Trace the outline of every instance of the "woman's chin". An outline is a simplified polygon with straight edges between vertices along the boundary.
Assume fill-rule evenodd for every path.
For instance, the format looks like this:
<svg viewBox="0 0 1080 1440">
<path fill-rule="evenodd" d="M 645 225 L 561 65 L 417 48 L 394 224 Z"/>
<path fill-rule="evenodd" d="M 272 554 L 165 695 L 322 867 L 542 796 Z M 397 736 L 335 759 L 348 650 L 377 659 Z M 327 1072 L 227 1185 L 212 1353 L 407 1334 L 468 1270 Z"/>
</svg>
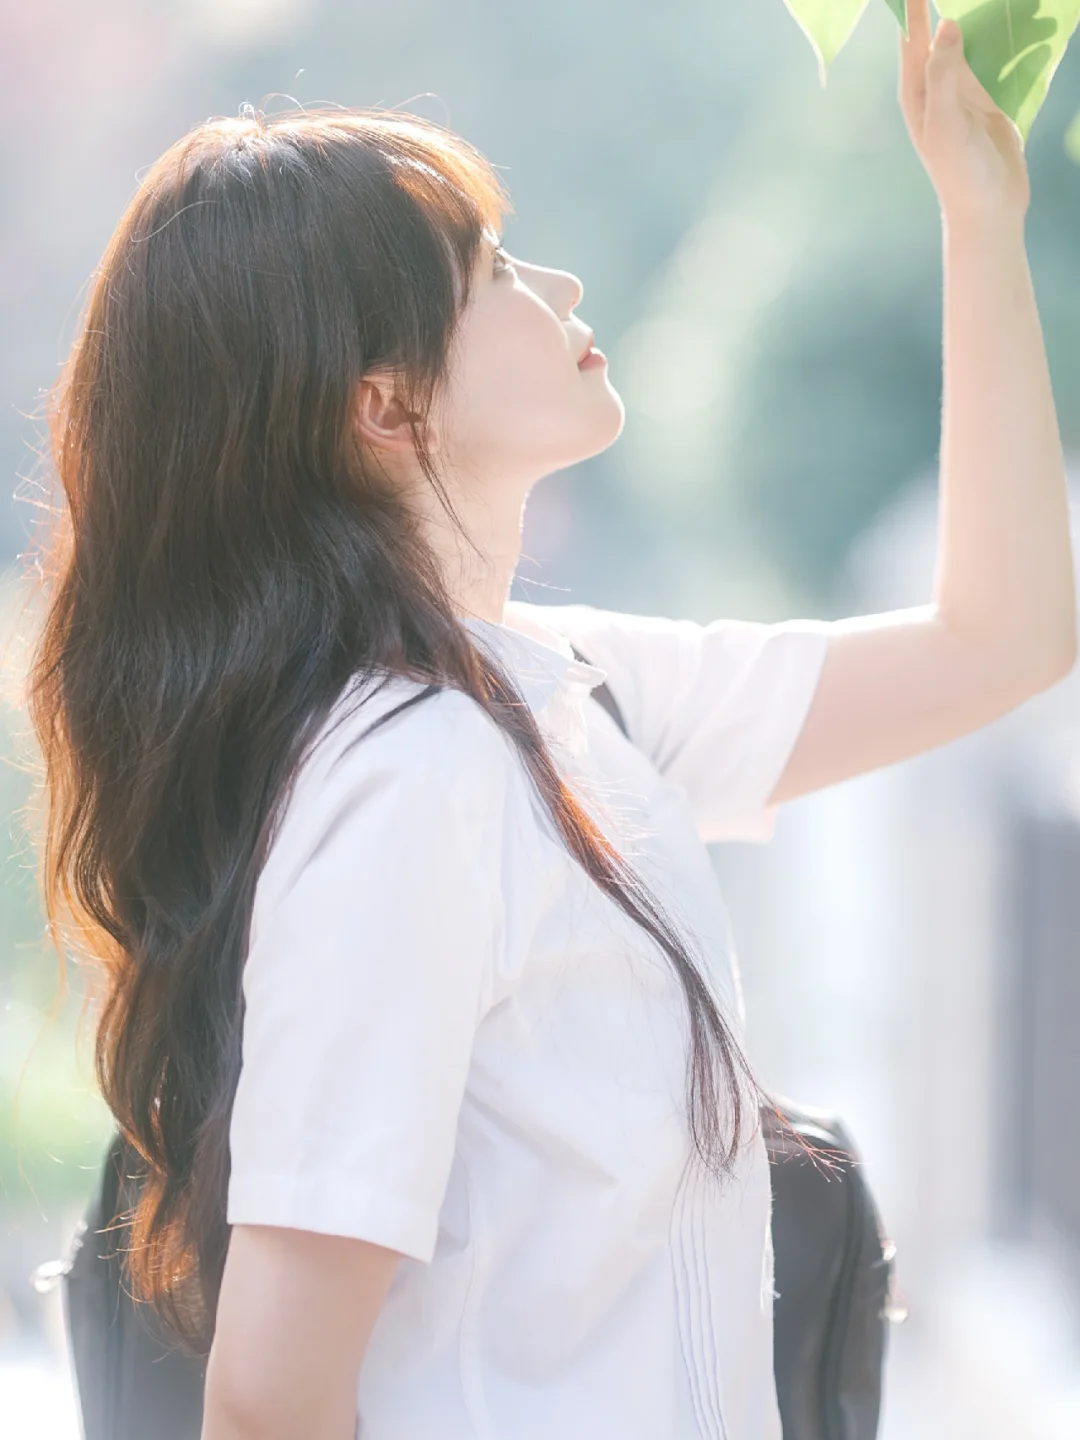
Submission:
<svg viewBox="0 0 1080 1440">
<path fill-rule="evenodd" d="M 617 440 L 621 434 L 625 424 L 626 412 L 624 403 L 621 397 L 610 383 L 606 382 L 604 387 L 607 400 L 608 424 L 603 441 L 596 453 L 607 448 Z"/>
<path fill-rule="evenodd" d="M 576 434 L 568 435 L 557 454 L 549 456 L 549 462 L 543 473 L 569 468 L 607 450 L 621 435 L 625 422 L 625 408 L 621 398 L 611 387 L 605 386 L 603 398 L 590 407 L 585 424 L 578 429 Z"/>
</svg>

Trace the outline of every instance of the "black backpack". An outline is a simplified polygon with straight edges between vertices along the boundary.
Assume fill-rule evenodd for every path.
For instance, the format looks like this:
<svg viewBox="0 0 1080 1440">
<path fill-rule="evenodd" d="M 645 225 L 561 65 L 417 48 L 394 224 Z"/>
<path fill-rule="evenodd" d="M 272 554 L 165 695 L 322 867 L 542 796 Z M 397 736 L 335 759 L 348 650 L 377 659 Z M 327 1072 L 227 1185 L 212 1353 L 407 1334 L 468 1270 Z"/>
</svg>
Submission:
<svg viewBox="0 0 1080 1440">
<path fill-rule="evenodd" d="M 773 1188 L 772 1232 L 775 1256 L 774 1367 L 784 1440 L 875 1440 L 879 1423 L 887 1321 L 904 1318 L 893 1300 L 893 1248 L 883 1237 L 876 1208 L 849 1137 L 836 1118 L 772 1097 L 799 1138 L 814 1149 L 816 1157 L 782 1130 L 767 1109 L 761 1113 Z M 150 1306 L 131 1301 L 122 1267 L 123 1227 L 116 1222 L 133 1204 L 134 1191 L 127 1179 L 133 1154 L 118 1134 L 109 1148 L 100 1183 L 63 1262 L 41 1268 L 62 1275 L 65 1322 L 73 1362 L 85 1440 L 200 1440 L 205 1367 L 164 1341 Z"/>
<path fill-rule="evenodd" d="M 894 1246 L 888 1241 L 853 1142 L 836 1117 L 772 1096 L 796 1138 L 764 1107 L 761 1116 L 773 1192 L 772 1231 L 774 1251 L 774 1368 L 784 1440 L 875 1440 L 879 1425 L 888 1322 L 906 1318 L 895 1294 Z M 65 1321 L 83 1421 L 83 1440 L 200 1440 L 205 1366 L 166 1343 L 149 1306 L 135 1304 L 128 1293 L 122 1261 L 123 1225 L 118 1222 L 135 1201 L 129 1174 L 132 1153 L 118 1134 L 109 1147 L 98 1189 L 79 1225 L 66 1258 L 40 1268 L 62 1279 Z M 622 715 L 606 684 L 591 692 L 626 734 Z"/>
</svg>

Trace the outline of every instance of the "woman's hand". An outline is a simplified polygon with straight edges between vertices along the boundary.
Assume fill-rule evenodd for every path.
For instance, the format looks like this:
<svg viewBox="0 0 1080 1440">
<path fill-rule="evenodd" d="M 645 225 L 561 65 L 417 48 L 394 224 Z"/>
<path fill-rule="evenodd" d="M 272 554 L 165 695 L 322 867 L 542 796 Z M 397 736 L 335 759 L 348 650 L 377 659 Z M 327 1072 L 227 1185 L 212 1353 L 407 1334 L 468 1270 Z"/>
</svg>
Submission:
<svg viewBox="0 0 1080 1440">
<path fill-rule="evenodd" d="M 912 142 L 934 185 L 945 223 L 996 225 L 1023 220 L 1030 201 L 1030 185 L 1021 136 L 1014 122 L 998 107 L 972 71 L 964 55 L 961 29 L 955 20 L 942 20 L 931 38 L 929 0 L 907 0 L 908 39 L 900 36 L 900 103 Z"/>
</svg>

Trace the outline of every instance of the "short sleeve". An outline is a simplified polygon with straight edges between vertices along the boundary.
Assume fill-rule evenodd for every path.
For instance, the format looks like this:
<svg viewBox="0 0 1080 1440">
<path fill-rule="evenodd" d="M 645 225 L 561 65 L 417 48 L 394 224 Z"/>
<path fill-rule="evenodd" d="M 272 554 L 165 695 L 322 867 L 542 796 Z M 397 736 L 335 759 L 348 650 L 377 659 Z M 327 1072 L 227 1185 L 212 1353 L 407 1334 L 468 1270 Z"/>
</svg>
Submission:
<svg viewBox="0 0 1080 1440">
<path fill-rule="evenodd" d="M 299 1228 L 367 1240 L 428 1263 L 433 1255 L 477 1026 L 492 995 L 494 966 L 504 935 L 500 864 L 508 752 L 504 738 L 469 698 L 452 691 L 419 702 L 367 737 L 352 718 L 300 773 L 259 879 L 243 982 L 242 1063 L 231 1121 L 227 1221 Z"/>
<path fill-rule="evenodd" d="M 734 841 L 765 843 L 773 837 L 779 806 L 766 804 L 786 764 L 805 721 L 823 667 L 831 624 L 825 620 L 801 619 L 769 623 L 720 618 L 704 625 L 691 620 L 628 614 L 580 605 L 523 607 L 579 648 L 588 660 L 605 671 L 608 687 L 622 710 L 630 737 L 670 782 L 683 788 L 703 842 Z"/>
</svg>

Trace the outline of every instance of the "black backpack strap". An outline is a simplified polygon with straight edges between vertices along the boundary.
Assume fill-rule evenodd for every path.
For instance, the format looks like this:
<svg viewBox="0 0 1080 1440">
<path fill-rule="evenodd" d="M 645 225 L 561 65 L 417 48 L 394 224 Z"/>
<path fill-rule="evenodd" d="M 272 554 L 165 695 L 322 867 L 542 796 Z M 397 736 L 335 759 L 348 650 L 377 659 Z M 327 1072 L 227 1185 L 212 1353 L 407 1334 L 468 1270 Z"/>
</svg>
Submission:
<svg viewBox="0 0 1080 1440">
<path fill-rule="evenodd" d="M 172 1347 L 157 1325 L 149 1306 L 132 1300 L 122 1262 L 122 1250 L 127 1238 L 126 1228 L 117 1224 L 137 1196 L 128 1172 L 137 1158 L 117 1134 L 108 1148 L 96 1193 L 92 1196 L 74 1237 L 63 1275 L 63 1307 L 85 1440 L 156 1440 L 200 1440 L 206 1364 Z"/>
<path fill-rule="evenodd" d="M 606 682 L 592 689 L 591 696 L 607 711 L 623 734 L 629 738 L 626 724 L 620 708 Z M 587 664 L 592 664 L 576 647 L 570 645 L 577 660 Z"/>
</svg>

